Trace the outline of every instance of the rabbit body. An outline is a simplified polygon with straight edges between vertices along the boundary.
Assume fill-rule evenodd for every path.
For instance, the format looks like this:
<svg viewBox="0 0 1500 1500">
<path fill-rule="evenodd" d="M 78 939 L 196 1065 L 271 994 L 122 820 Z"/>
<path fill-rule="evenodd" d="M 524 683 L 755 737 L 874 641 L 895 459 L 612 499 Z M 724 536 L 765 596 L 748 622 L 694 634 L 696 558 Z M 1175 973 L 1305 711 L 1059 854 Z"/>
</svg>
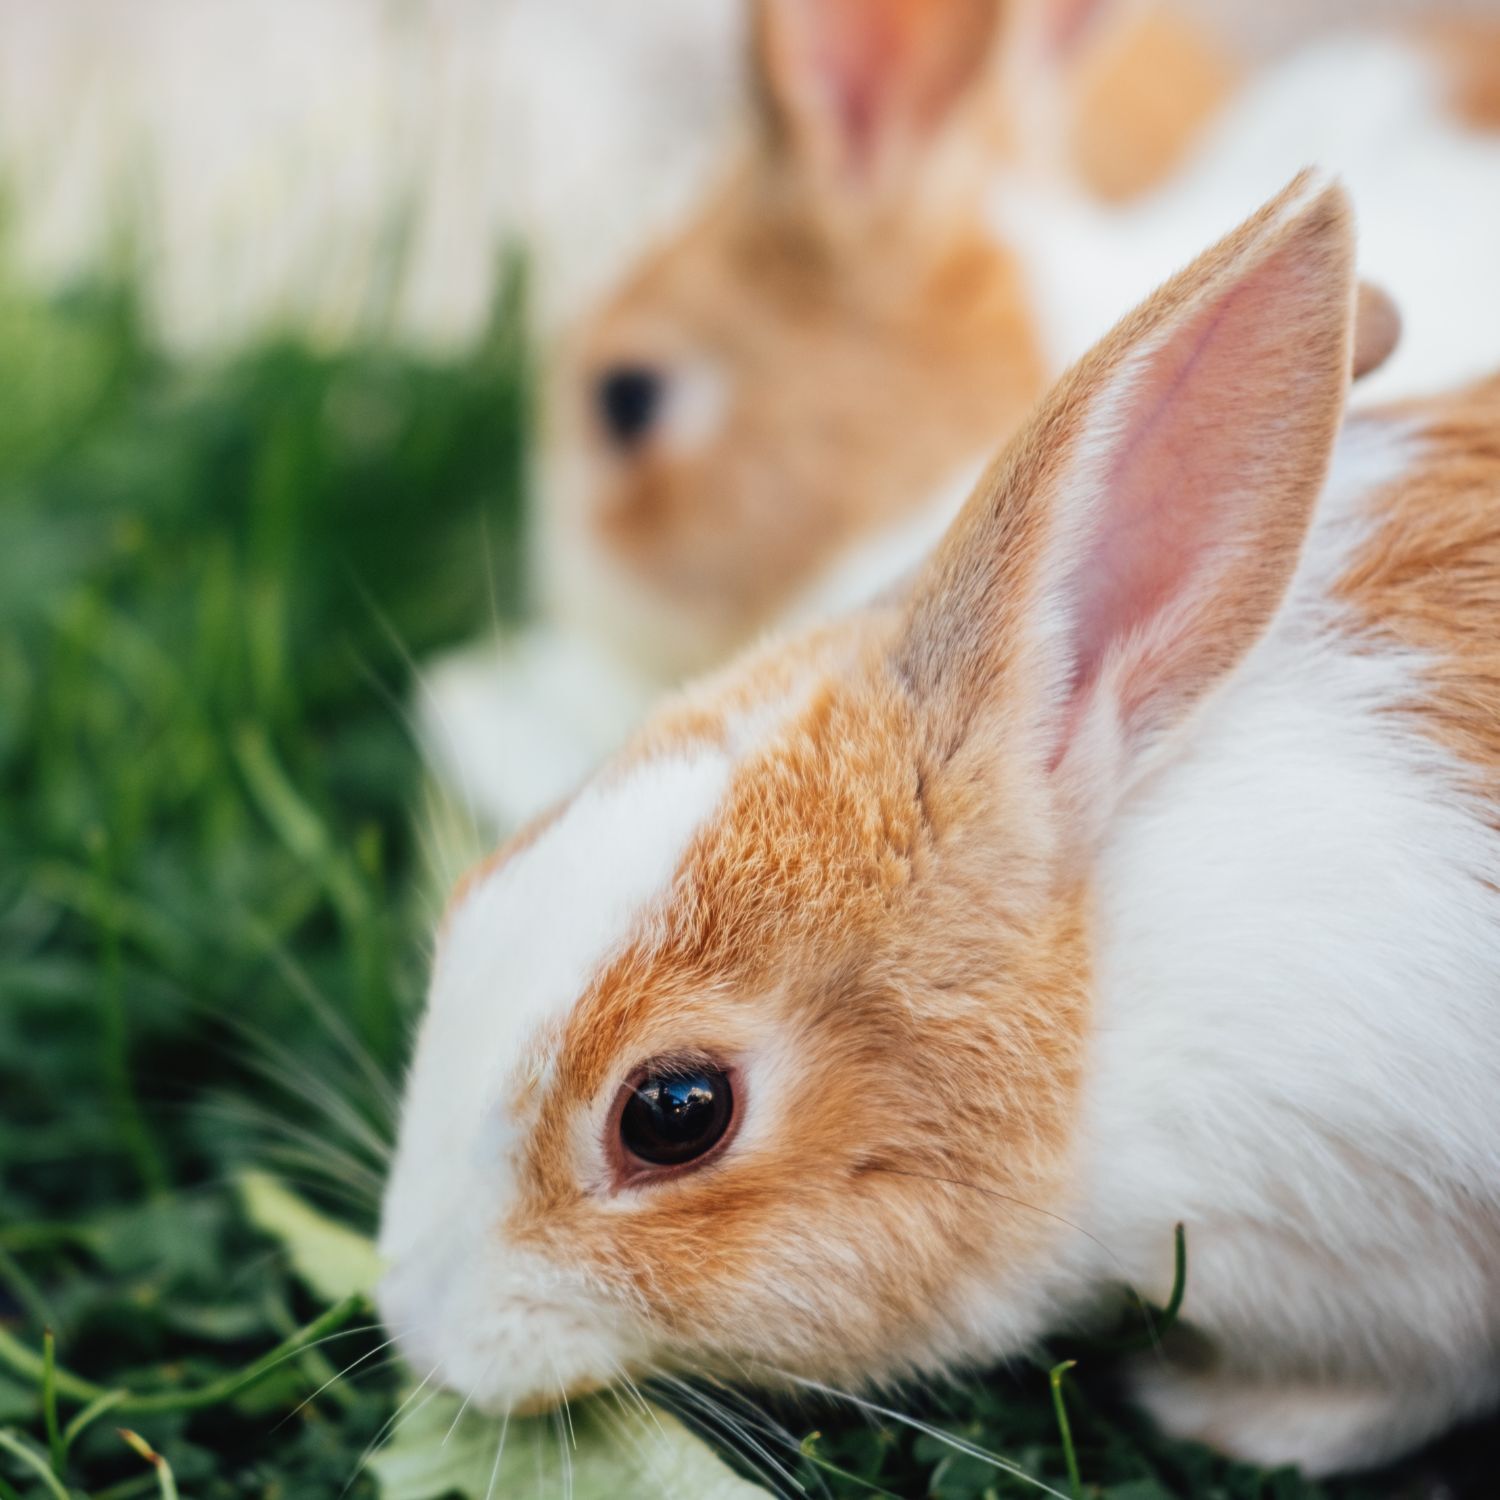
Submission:
<svg viewBox="0 0 1500 1500">
<path fill-rule="evenodd" d="M 1434 609 L 1446 607 L 1437 566 L 1483 569 L 1456 630 L 1480 639 L 1500 608 L 1500 381 L 1490 381 L 1466 406 L 1459 430 L 1446 433 L 1443 403 L 1420 415 L 1373 415 L 1348 422 L 1300 575 L 1279 621 L 1196 727 L 1190 752 L 1139 790 L 1102 851 L 1096 879 L 1095 1007 L 1082 1114 L 1086 1186 L 1071 1215 L 1084 1231 L 1067 1242 L 1086 1277 L 1120 1276 L 1164 1300 L 1172 1266 L 1164 1194 L 1188 1228 L 1192 1316 L 1230 1353 L 1206 1371 L 1147 1355 L 1135 1370 L 1136 1390 L 1164 1426 L 1270 1463 L 1292 1462 L 1320 1471 L 1364 1465 L 1398 1453 L 1500 1396 L 1500 920 L 1494 771 L 1457 763 L 1412 707 L 1426 698 L 1424 642 L 1360 613 L 1378 606 L 1378 579 L 1364 600 L 1346 584 L 1361 549 L 1402 543 L 1370 535 L 1382 488 L 1411 486 L 1385 525 L 1449 538 L 1443 507 L 1485 507 L 1464 548 L 1419 559 Z M 1497 706 L 1492 659 L 1474 673 L 1492 715 Z M 1490 746 L 1500 748 L 1500 721 L 1489 718 Z M 1466 470 L 1457 494 L 1442 483 Z"/>
<path fill-rule="evenodd" d="M 1131 1383 L 1162 1426 L 1250 1459 L 1328 1473 L 1388 1459 L 1500 1398 L 1500 833 L 1500 651 L 1500 378 L 1427 402 L 1343 417 L 1354 326 L 1353 230 L 1345 197 L 1304 177 L 1124 320 L 1039 406 L 911 580 L 852 615 L 765 646 L 661 708 L 606 769 L 479 869 L 456 895 L 442 937 L 384 1217 L 382 1310 L 412 1357 L 484 1406 L 505 1409 L 665 1367 L 801 1387 L 889 1382 L 976 1366 L 1114 1306 L 1119 1283 L 1164 1296 L 1175 1222 L 1188 1230 L 1187 1342 L 1141 1359 Z M 688 1071 L 733 1092 L 732 1127 L 670 1169 L 633 1154 L 621 1113 L 649 1079 Z"/>
</svg>

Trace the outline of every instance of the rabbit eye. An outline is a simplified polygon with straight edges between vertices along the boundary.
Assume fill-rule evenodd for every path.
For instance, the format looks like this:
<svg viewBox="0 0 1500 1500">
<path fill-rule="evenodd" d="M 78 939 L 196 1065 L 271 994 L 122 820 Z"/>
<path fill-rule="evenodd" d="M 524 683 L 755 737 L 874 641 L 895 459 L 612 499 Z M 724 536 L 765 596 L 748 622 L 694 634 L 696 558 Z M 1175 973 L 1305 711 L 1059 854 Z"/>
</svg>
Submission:
<svg viewBox="0 0 1500 1500">
<path fill-rule="evenodd" d="M 648 366 L 622 365 L 606 370 L 597 382 L 596 397 L 601 418 L 610 437 L 622 448 L 630 448 L 642 440 L 658 415 L 664 386 L 660 374 Z"/>
<path fill-rule="evenodd" d="M 620 1140 L 628 1156 L 651 1166 L 678 1166 L 701 1159 L 724 1140 L 734 1114 L 734 1095 L 729 1075 L 723 1070 L 688 1067 L 645 1073 L 629 1086 L 619 1121 Z"/>
</svg>

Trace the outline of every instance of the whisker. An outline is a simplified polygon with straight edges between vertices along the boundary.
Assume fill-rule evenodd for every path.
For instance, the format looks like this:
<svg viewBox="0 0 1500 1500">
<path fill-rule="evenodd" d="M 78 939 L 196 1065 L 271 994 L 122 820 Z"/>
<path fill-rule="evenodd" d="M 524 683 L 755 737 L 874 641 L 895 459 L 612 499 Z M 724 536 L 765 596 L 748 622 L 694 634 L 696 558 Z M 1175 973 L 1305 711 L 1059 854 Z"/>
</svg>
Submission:
<svg viewBox="0 0 1500 1500">
<path fill-rule="evenodd" d="M 362 1216 L 371 1215 L 379 1208 L 378 1195 L 366 1187 L 344 1181 L 332 1170 L 328 1159 L 289 1146 L 271 1143 L 267 1145 L 265 1156 L 267 1163 L 276 1167 L 276 1175 L 285 1185 L 331 1198 Z M 233 1187 L 238 1179 L 232 1174 L 226 1174 L 222 1180 L 225 1185 Z"/>
<path fill-rule="evenodd" d="M 276 1114 L 269 1108 L 231 1094 L 219 1094 L 191 1103 L 191 1111 L 207 1118 L 247 1125 L 266 1134 L 306 1148 L 314 1160 L 325 1159 L 372 1191 L 372 1200 L 377 1199 L 384 1184 L 383 1173 L 345 1148 L 330 1142 L 305 1126 Z"/>
<path fill-rule="evenodd" d="M 404 1419 L 403 1415 L 436 1375 L 439 1365 L 435 1363 L 424 1378 L 401 1403 L 368 1443 L 356 1461 L 340 1492 L 341 1498 L 358 1479 L 370 1458 L 384 1443 L 394 1438 L 398 1425 L 421 1410 L 440 1388 L 435 1387 L 419 1405 Z"/>
<path fill-rule="evenodd" d="M 555 1407 L 550 1414 L 553 1429 L 557 1442 L 562 1474 L 564 1500 L 572 1500 L 572 1475 L 571 1458 L 563 1428 L 560 1407 Z"/>
<path fill-rule="evenodd" d="M 349 1184 L 345 1184 L 330 1172 L 326 1161 L 311 1158 L 288 1147 L 271 1145 L 267 1148 L 266 1157 L 275 1157 L 278 1178 L 288 1186 L 323 1194 L 336 1199 L 364 1215 L 377 1206 L 368 1194 Z M 240 1179 L 236 1172 L 224 1171 L 207 1176 L 188 1190 L 195 1192 L 233 1192 L 239 1187 Z M 286 1254 L 284 1248 L 273 1248 L 266 1253 L 263 1260 L 270 1261 Z M 304 1171 L 291 1170 L 294 1166 L 308 1169 Z"/>
<path fill-rule="evenodd" d="M 670 1386 L 672 1397 L 686 1400 L 699 1415 L 697 1421 L 724 1428 L 737 1446 L 745 1449 L 778 1480 L 786 1483 L 795 1494 L 806 1495 L 806 1487 L 797 1477 L 755 1434 L 750 1423 L 744 1420 L 725 1402 L 690 1382 L 664 1373 L 656 1378 Z M 756 1424 L 771 1439 L 784 1445 L 793 1453 L 800 1456 L 802 1447 L 791 1434 L 776 1430 L 762 1420 Z M 765 1415 L 757 1412 L 757 1418 Z"/>
<path fill-rule="evenodd" d="M 205 1019 L 229 1029 L 248 1045 L 248 1052 L 240 1052 L 210 1037 L 206 1043 L 233 1061 L 244 1063 L 279 1091 L 313 1107 L 334 1125 L 365 1146 L 375 1160 L 384 1161 L 391 1151 L 387 1140 L 378 1135 L 353 1102 L 309 1066 L 299 1054 L 245 1018 L 226 1014 L 204 1001 L 189 1002 Z M 394 1092 L 388 1080 L 382 1080 L 382 1089 L 368 1098 L 372 1106 L 380 1111 L 388 1126 L 394 1118 L 395 1107 Z M 295 1078 L 301 1087 L 294 1089 L 290 1079 Z"/>
<path fill-rule="evenodd" d="M 899 1423 L 943 1443 L 956 1451 L 989 1464 L 998 1470 L 1059 1500 L 1070 1500 L 1067 1495 L 1029 1474 L 1017 1464 L 941 1428 L 893 1409 L 811 1379 L 767 1367 L 768 1373 L 795 1386 L 812 1391 L 828 1399 L 848 1402 L 873 1414 Z"/>
<path fill-rule="evenodd" d="M 439 1447 L 446 1447 L 473 1400 L 474 1393 L 478 1386 L 487 1380 L 499 1356 L 498 1352 L 490 1358 L 480 1376 L 479 1380 L 471 1384 L 471 1388 L 465 1395 Z"/>
<path fill-rule="evenodd" d="M 358 1038 L 336 1006 L 332 1005 L 282 940 L 252 911 L 238 908 L 236 915 L 245 932 L 275 965 L 285 981 L 303 1000 L 315 1018 L 364 1076 L 376 1098 L 392 1118 L 398 1102 L 393 1082 L 366 1045 Z M 236 1017 L 239 1025 L 249 1024 Z"/>
<path fill-rule="evenodd" d="M 342 1129 L 378 1163 L 387 1163 L 393 1151 L 389 1136 L 380 1134 L 347 1097 L 305 1063 L 292 1049 L 253 1026 L 236 1018 L 230 1018 L 226 1021 L 256 1049 L 247 1059 L 248 1065 L 280 1091 L 311 1103 L 335 1125 Z M 370 1102 L 382 1112 L 386 1125 L 391 1123 L 392 1101 L 383 1094 Z M 301 1084 L 301 1091 L 293 1091 L 293 1077 Z"/>
<path fill-rule="evenodd" d="M 507 1437 L 511 1413 L 511 1406 L 507 1404 L 502 1420 L 493 1466 L 485 1494 L 485 1500 L 492 1500 L 497 1482 Z"/>
<path fill-rule="evenodd" d="M 273 1433 L 299 1414 L 327 1389 L 346 1376 L 357 1367 L 396 1342 L 395 1338 L 391 1337 L 356 1359 L 328 1379 L 282 1418 L 272 1429 Z M 299 1350 L 286 1357 L 290 1358 L 305 1351 Z M 327 1340 L 318 1340 L 319 1344 Z"/>
<path fill-rule="evenodd" d="M 637 1384 L 623 1367 L 616 1365 L 616 1371 L 626 1390 L 634 1400 L 637 1409 L 655 1425 L 659 1434 L 665 1439 L 666 1434 L 654 1409 L 646 1399 Z"/>
<path fill-rule="evenodd" d="M 620 1391 L 612 1389 L 610 1393 L 622 1409 L 618 1414 L 604 1406 L 596 1408 L 597 1414 L 608 1426 L 614 1437 L 633 1452 L 639 1471 L 653 1480 L 657 1486 L 674 1495 L 678 1492 L 670 1483 L 670 1475 L 662 1471 L 660 1455 L 649 1446 L 639 1423 L 631 1419 L 630 1409 L 624 1406 Z"/>
</svg>

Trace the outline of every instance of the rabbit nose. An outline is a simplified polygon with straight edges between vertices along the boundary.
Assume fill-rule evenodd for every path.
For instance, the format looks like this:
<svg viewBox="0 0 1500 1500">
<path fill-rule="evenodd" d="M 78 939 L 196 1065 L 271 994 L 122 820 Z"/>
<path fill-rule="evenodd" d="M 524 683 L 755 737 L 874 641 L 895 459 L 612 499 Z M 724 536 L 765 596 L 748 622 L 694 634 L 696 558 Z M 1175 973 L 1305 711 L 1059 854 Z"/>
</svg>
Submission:
<svg viewBox="0 0 1500 1500">
<path fill-rule="evenodd" d="M 659 411 L 665 383 L 658 372 L 646 366 L 618 366 L 607 370 L 599 379 L 596 392 L 599 409 L 609 435 L 622 448 L 632 448 L 643 438 Z"/>
</svg>

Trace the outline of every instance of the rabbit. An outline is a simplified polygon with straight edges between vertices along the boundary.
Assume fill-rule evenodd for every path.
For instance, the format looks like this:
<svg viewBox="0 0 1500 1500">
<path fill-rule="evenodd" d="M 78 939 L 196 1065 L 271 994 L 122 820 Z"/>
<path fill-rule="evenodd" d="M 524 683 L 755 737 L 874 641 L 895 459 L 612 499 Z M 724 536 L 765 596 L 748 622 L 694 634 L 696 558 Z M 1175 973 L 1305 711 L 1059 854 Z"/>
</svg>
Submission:
<svg viewBox="0 0 1500 1500">
<path fill-rule="evenodd" d="M 1016 250 L 991 230 L 987 196 L 998 167 L 1047 156 L 1036 174 L 1050 181 L 1076 108 L 1071 85 L 1087 72 L 1122 167 L 1103 170 L 1111 181 L 1164 169 L 1229 91 L 1229 66 L 1186 21 L 1094 0 L 755 0 L 751 14 L 752 133 L 746 151 L 682 229 L 645 257 L 563 347 L 551 392 L 537 564 L 553 614 L 625 649 L 665 679 L 718 662 L 871 542 L 883 556 L 858 570 L 861 586 L 910 561 L 952 515 L 985 454 L 1016 425 L 1053 374 Z M 1104 88 L 1144 77 L 1173 113 L 1118 108 Z M 917 513 L 936 494 L 938 523 Z"/>
<path fill-rule="evenodd" d="M 1500 60 L 1500 37 L 1481 31 L 1437 52 L 1415 33 L 1348 38 L 1307 46 L 1241 87 L 1208 38 L 1110 3 L 885 0 L 854 9 L 826 0 L 758 0 L 755 139 L 737 173 L 580 331 L 556 372 L 536 549 L 544 616 L 495 655 L 466 655 L 435 666 L 426 686 L 425 739 L 442 774 L 503 829 L 516 826 L 616 744 L 662 684 L 714 662 L 767 625 L 836 614 L 907 571 L 943 532 L 990 450 L 1020 419 L 1046 383 L 1189 252 L 1230 226 L 1245 192 L 1259 197 L 1312 157 L 1336 162 L 1357 189 L 1366 223 L 1366 267 L 1408 311 L 1406 340 L 1377 378 L 1384 395 L 1436 389 L 1479 368 L 1500 335 L 1490 268 L 1500 256 L 1500 136 L 1484 129 L 1481 62 Z M 1151 146 L 1167 181 L 1130 204 L 1077 182 L 1069 142 L 1093 108 L 1094 135 Z M 1122 83 L 1193 103 L 1164 133 L 1120 105 Z M 885 51 L 854 45 L 883 16 L 909 43 Z M 623 714 L 590 713 L 580 735 L 572 701 L 625 703 Z M 1466 58 L 1465 111 L 1449 106 L 1453 59 Z M 859 131 L 837 100 L 862 100 Z M 500 737 L 471 733 L 472 725 L 503 726 Z M 1080 78 L 1098 95 L 1079 105 Z"/>
<path fill-rule="evenodd" d="M 1036 321 L 1014 252 L 988 232 L 984 191 L 997 163 L 1046 130 L 1020 120 L 1045 113 L 1060 129 L 1108 117 L 1079 151 L 1111 201 L 1169 170 L 1230 88 L 1231 71 L 1203 32 L 1159 9 L 1026 0 L 753 0 L 753 134 L 734 168 L 686 225 L 628 275 L 623 288 L 561 345 L 550 394 L 535 553 L 541 618 L 494 649 L 461 651 L 428 666 L 418 699 L 423 742 L 438 773 L 486 822 L 507 831 L 564 791 L 622 736 L 662 686 L 713 663 L 772 621 L 836 609 L 903 571 L 940 536 L 990 448 L 1012 428 L 1046 385 Z M 1166 70 L 1176 86 L 1143 90 Z"/>
<path fill-rule="evenodd" d="M 577 793 L 537 819 L 459 885 L 443 922 L 381 1220 L 381 1313 L 410 1361 L 490 1412 L 527 1411 L 631 1375 L 692 1372 L 780 1389 L 874 1388 L 965 1372 L 1113 1314 L 1122 1284 L 1164 1301 L 1178 1221 L 1189 1243 L 1183 1337 L 1128 1368 L 1129 1390 L 1163 1430 L 1254 1462 L 1327 1474 L 1382 1463 L 1500 1398 L 1500 376 L 1443 396 L 1347 412 L 1355 299 L 1353 210 L 1336 180 L 1305 174 L 1130 313 L 1054 387 L 983 475 L 935 550 L 910 577 L 848 614 L 769 639 L 665 703 Z"/>
</svg>

